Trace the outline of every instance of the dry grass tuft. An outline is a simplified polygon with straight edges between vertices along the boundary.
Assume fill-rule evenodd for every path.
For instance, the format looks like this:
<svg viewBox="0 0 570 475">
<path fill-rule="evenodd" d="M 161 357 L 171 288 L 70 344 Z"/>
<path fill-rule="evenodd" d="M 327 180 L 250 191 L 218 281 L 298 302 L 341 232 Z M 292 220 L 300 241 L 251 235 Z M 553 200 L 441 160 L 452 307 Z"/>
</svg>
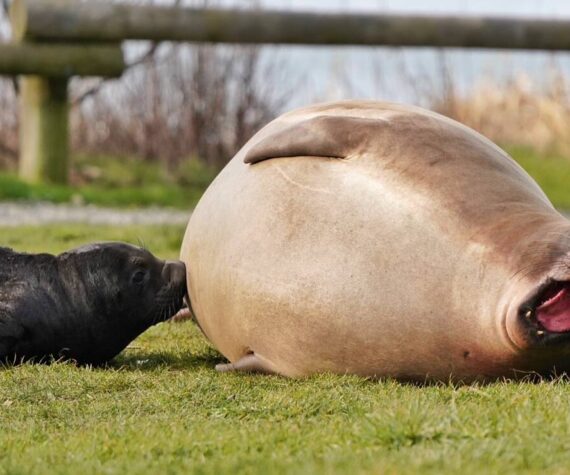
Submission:
<svg viewBox="0 0 570 475">
<path fill-rule="evenodd" d="M 503 86 L 491 81 L 481 82 L 465 97 L 447 93 L 442 95 L 443 99 L 432 101 L 432 108 L 473 128 L 492 140 L 501 144 L 515 144 L 530 147 L 541 153 L 555 153 L 570 157 L 570 103 L 567 80 L 559 71 L 554 71 L 550 79 L 544 87 L 537 86 L 526 75 L 520 74 Z"/>
</svg>

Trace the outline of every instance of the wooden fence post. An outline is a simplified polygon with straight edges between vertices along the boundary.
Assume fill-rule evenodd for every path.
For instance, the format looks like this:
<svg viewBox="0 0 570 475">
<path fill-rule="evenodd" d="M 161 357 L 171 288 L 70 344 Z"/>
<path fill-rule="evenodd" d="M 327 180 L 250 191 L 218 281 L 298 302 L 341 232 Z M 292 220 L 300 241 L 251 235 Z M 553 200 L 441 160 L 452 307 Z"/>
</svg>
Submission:
<svg viewBox="0 0 570 475">
<path fill-rule="evenodd" d="M 36 76 L 28 76 L 20 78 L 20 160 L 19 171 L 22 178 L 31 182 L 46 182 L 62 184 L 67 183 L 68 177 L 69 150 L 68 137 L 69 124 L 68 79 L 64 78 L 51 78 Z"/>
<path fill-rule="evenodd" d="M 65 185 L 68 181 L 69 169 L 69 113 L 68 88 L 69 78 L 74 75 L 91 75 L 111 77 L 121 76 L 125 66 L 121 46 L 117 42 L 97 45 L 83 44 L 59 44 L 55 43 L 39 44 L 22 41 L 22 38 L 14 37 L 14 44 L 7 46 L 0 46 L 0 53 L 4 53 L 0 60 L 0 71 L 18 72 L 27 75 L 20 78 L 20 150 L 19 171 L 20 177 L 30 182 L 45 182 Z M 11 22 L 15 32 L 26 17 L 26 0 L 14 0 L 11 9 Z M 62 6 L 67 2 L 60 0 L 42 0 L 43 4 L 55 7 Z"/>
</svg>

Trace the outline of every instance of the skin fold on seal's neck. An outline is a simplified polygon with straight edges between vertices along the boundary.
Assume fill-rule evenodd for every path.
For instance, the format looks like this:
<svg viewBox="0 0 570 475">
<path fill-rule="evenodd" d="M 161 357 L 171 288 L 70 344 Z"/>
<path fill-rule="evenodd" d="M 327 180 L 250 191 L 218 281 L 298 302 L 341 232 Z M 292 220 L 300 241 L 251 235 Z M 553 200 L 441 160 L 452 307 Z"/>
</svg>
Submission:
<svg viewBox="0 0 570 475">
<path fill-rule="evenodd" d="M 510 338 L 518 349 L 542 351 L 546 356 L 550 350 L 555 348 L 559 356 L 561 348 L 568 347 L 570 353 L 570 223 L 567 219 L 553 212 L 551 218 L 541 225 L 522 233 L 521 239 L 511 254 L 514 272 L 508 284 L 509 290 L 507 294 L 509 302 L 505 320 L 506 329 Z"/>
<path fill-rule="evenodd" d="M 478 327 L 473 330 L 474 340 L 464 339 L 465 369 L 468 374 L 479 373 L 485 377 L 510 375 L 518 378 L 522 373 L 514 374 L 513 370 L 547 373 L 554 367 L 561 367 L 560 361 L 570 360 L 564 353 L 564 344 L 570 349 L 570 332 L 559 334 L 548 332 L 539 321 L 541 317 L 564 320 L 565 312 L 570 312 L 570 286 L 562 286 L 555 282 L 570 282 L 570 222 L 553 210 L 546 210 L 526 220 L 523 216 L 508 216 L 498 223 L 494 222 L 490 231 L 486 229 L 481 240 L 470 239 L 456 268 L 453 287 L 455 312 L 467 321 L 477 322 Z M 470 308 L 466 311 L 465 302 L 471 302 Z M 511 250 L 507 252 L 507 239 Z M 528 310 L 532 311 L 529 319 Z"/>
</svg>

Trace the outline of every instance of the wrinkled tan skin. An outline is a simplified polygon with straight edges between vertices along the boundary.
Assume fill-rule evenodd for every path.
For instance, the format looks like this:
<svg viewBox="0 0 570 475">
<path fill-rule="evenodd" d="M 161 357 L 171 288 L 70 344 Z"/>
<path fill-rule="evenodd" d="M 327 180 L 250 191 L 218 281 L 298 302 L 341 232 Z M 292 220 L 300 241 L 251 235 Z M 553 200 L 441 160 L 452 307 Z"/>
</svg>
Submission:
<svg viewBox="0 0 570 475">
<path fill-rule="evenodd" d="M 267 371 L 295 377 L 327 372 L 418 380 L 481 380 L 500 376 L 515 377 L 529 371 L 543 372 L 555 366 L 562 371 L 570 365 L 570 354 L 565 348 L 538 349 L 522 335 L 518 313 L 520 305 L 547 277 L 570 280 L 570 222 L 555 210 L 539 187 L 507 154 L 479 134 L 458 123 L 422 109 L 377 102 L 346 102 L 314 106 L 288 113 L 266 126 L 238 153 L 208 189 L 191 218 L 180 254 L 188 269 L 189 293 L 194 312 L 206 336 L 232 363 L 253 352 Z M 252 161 L 267 159 L 254 164 L 243 163 L 247 156 Z"/>
</svg>

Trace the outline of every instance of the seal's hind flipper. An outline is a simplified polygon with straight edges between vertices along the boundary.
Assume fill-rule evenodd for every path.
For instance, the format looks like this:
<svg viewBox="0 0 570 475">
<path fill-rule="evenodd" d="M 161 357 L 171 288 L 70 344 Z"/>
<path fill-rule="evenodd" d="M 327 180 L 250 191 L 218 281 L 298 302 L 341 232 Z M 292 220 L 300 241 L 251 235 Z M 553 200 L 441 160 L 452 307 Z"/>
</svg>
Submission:
<svg viewBox="0 0 570 475">
<path fill-rule="evenodd" d="M 342 159 L 348 158 L 352 154 L 365 150 L 369 147 L 370 137 L 374 137 L 374 131 L 383 126 L 383 120 L 343 116 L 339 117 L 326 115 L 312 118 L 288 125 L 264 138 L 250 148 L 243 161 L 248 164 L 254 164 L 268 159 L 305 156 L 310 157 L 324 157 Z"/>
<path fill-rule="evenodd" d="M 270 366 L 269 364 L 254 353 L 250 353 L 233 363 L 215 365 L 218 372 L 241 372 L 250 373 L 273 374 L 271 375 L 277 374 Z"/>
</svg>

